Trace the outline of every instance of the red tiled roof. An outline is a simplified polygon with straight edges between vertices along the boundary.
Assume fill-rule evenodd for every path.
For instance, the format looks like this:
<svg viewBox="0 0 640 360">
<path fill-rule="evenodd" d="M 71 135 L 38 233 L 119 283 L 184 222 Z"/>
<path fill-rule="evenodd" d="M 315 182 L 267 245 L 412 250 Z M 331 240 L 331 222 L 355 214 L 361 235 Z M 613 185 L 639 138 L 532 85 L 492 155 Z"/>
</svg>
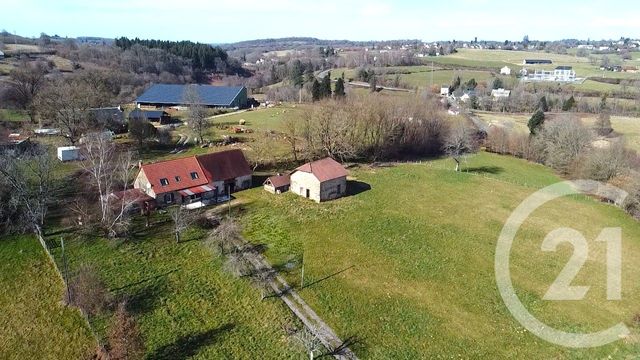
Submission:
<svg viewBox="0 0 640 360">
<path fill-rule="evenodd" d="M 252 171 L 247 162 L 242 151 L 238 149 L 211 153 L 210 154 L 202 155 L 196 157 L 197 161 L 201 167 L 205 175 L 211 182 L 228 180 L 243 176 L 251 175 Z"/>
<path fill-rule="evenodd" d="M 278 175 L 269 177 L 265 182 L 270 182 L 272 186 L 276 188 L 284 186 L 290 185 L 290 176 L 287 174 L 283 175 Z"/>
<path fill-rule="evenodd" d="M 130 202 L 139 203 L 144 202 L 153 201 L 156 200 L 146 194 L 140 189 L 127 189 L 129 190 L 119 191 L 110 194 L 119 200 L 123 200 L 123 198 L 125 202 Z"/>
<path fill-rule="evenodd" d="M 328 157 L 326 158 L 302 165 L 293 171 L 300 171 L 304 172 L 311 173 L 320 181 L 322 182 L 339 178 L 348 175 L 346 169 L 339 163 L 331 158 Z"/>
<path fill-rule="evenodd" d="M 199 163 L 194 156 L 184 158 L 143 165 L 141 171 L 144 172 L 154 191 L 157 194 L 185 189 L 207 184 L 208 180 Z M 168 185 L 162 186 L 160 180 L 164 178 L 168 180 Z M 197 179 L 192 179 L 191 175 L 192 171 L 197 173 Z M 180 176 L 180 182 L 176 181 L 176 176 Z"/>
</svg>

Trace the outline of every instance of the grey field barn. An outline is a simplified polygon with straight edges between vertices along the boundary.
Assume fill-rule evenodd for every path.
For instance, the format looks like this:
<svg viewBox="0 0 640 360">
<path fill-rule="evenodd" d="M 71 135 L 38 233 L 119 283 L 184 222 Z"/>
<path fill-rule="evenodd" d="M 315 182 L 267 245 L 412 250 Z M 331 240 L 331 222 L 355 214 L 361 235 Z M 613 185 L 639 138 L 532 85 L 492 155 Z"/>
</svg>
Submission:
<svg viewBox="0 0 640 360">
<path fill-rule="evenodd" d="M 234 87 L 203 85 L 187 85 L 165 84 L 155 84 L 145 91 L 141 96 L 136 99 L 136 104 L 141 105 L 164 107 L 168 106 L 189 105 L 185 104 L 184 97 L 185 91 L 189 86 L 193 86 L 196 90 L 201 101 L 199 105 L 210 107 L 233 108 L 243 108 L 247 106 L 247 89 L 244 87 Z"/>
</svg>

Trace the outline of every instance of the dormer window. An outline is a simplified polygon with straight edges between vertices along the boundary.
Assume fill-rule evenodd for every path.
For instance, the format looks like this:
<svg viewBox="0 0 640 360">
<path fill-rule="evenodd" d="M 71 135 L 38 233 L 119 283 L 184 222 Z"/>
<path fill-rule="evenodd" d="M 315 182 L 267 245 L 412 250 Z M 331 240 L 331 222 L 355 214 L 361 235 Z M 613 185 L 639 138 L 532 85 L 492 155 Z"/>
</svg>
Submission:
<svg viewBox="0 0 640 360">
<path fill-rule="evenodd" d="M 176 182 L 180 182 L 181 181 L 181 177 L 179 176 L 175 176 L 175 180 Z"/>
<path fill-rule="evenodd" d="M 161 177 L 160 182 L 162 186 L 166 186 L 169 185 L 169 182 L 167 178 L 162 178 Z"/>
<path fill-rule="evenodd" d="M 195 180 L 199 178 L 198 173 L 196 172 L 191 172 L 191 175 L 190 173 L 192 180 Z"/>
</svg>

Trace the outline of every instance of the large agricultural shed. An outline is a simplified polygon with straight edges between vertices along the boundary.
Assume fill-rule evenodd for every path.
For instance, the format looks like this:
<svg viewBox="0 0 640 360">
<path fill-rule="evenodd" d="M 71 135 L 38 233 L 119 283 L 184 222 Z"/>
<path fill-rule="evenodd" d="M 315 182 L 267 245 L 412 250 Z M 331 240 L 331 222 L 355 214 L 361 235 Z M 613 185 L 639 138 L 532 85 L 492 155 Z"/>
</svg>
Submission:
<svg viewBox="0 0 640 360">
<path fill-rule="evenodd" d="M 246 87 L 234 87 L 202 85 L 154 84 L 139 97 L 135 100 L 137 105 L 162 107 L 184 105 L 190 105 L 185 103 L 185 92 L 191 85 L 197 91 L 200 101 L 200 105 L 208 107 L 233 108 L 246 108 L 248 100 Z"/>
</svg>

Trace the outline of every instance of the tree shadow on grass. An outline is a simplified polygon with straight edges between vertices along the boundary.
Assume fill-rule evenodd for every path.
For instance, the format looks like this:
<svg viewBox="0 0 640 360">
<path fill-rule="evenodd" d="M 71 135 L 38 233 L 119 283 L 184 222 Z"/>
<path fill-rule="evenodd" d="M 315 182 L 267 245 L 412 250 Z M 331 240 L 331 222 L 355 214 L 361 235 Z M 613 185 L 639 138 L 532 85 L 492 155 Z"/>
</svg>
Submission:
<svg viewBox="0 0 640 360">
<path fill-rule="evenodd" d="M 196 334 L 187 335 L 179 338 L 173 343 L 160 347 L 146 358 L 150 360 L 180 360 L 189 358 L 197 354 L 202 348 L 213 344 L 216 338 L 232 330 L 236 325 L 228 323 L 223 326 Z"/>
<path fill-rule="evenodd" d="M 504 172 L 504 168 L 496 166 L 482 166 L 478 167 L 473 167 L 462 170 L 465 172 L 468 172 L 480 174 L 499 174 Z"/>
<path fill-rule="evenodd" d="M 360 181 L 354 180 L 348 180 L 347 183 L 347 189 L 345 197 L 346 196 L 354 196 L 367 191 L 371 190 L 372 186 L 368 184 Z"/>
<path fill-rule="evenodd" d="M 153 311 L 153 310 L 157 305 L 163 294 L 167 293 L 167 285 L 165 277 L 158 277 L 155 281 L 143 285 L 132 294 L 126 296 L 128 310 L 136 314 L 142 314 Z"/>
<path fill-rule="evenodd" d="M 349 348 L 352 352 L 359 353 L 363 352 L 365 349 L 365 345 L 362 339 L 355 335 L 354 336 L 350 336 L 343 340 L 342 344 L 332 351 L 330 351 L 319 356 L 318 359 L 327 357 L 330 358 L 334 357 L 337 355 L 344 355 L 347 348 Z"/>
</svg>

